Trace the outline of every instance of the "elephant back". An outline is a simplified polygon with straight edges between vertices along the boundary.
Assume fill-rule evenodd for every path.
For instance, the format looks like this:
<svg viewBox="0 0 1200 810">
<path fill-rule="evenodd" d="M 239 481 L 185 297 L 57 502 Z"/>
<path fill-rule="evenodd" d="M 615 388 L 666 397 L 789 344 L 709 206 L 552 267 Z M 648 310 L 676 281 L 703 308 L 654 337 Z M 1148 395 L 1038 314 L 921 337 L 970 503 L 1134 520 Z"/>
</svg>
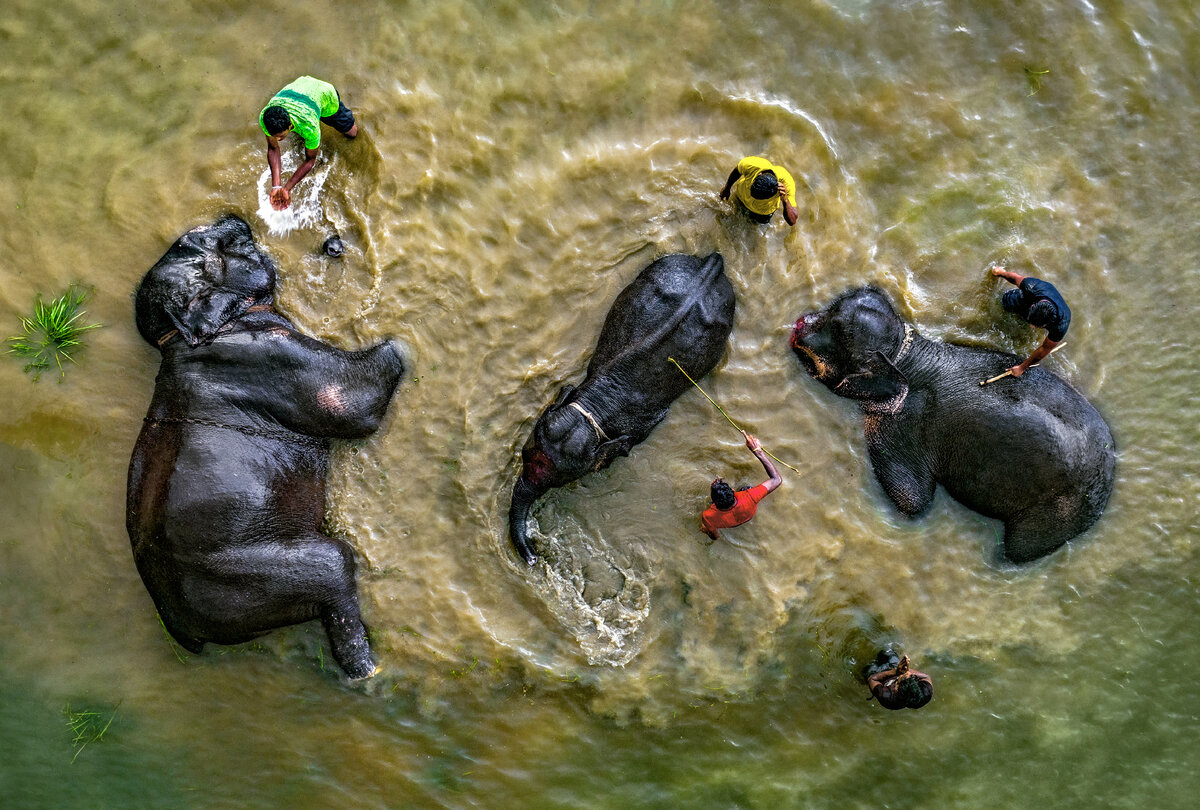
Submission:
<svg viewBox="0 0 1200 810">
<path fill-rule="evenodd" d="M 588 369 L 589 378 L 608 373 L 628 374 L 641 367 L 657 373 L 669 364 L 668 357 L 675 357 L 691 375 L 698 377 L 710 371 L 723 356 L 734 319 L 735 293 L 724 271 L 723 257 L 717 252 L 703 259 L 685 254 L 670 254 L 651 263 L 618 296 L 608 314 Z M 667 379 L 687 385 L 686 379 L 674 372 Z"/>
</svg>

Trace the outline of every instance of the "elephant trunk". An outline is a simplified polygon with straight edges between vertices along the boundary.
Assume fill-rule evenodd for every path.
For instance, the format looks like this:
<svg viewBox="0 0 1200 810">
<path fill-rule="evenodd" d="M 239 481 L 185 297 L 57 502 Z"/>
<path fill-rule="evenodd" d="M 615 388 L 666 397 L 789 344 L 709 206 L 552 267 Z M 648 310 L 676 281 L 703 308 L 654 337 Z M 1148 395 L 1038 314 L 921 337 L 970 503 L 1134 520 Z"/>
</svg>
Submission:
<svg viewBox="0 0 1200 810">
<path fill-rule="evenodd" d="M 535 487 L 522 476 L 518 478 L 514 487 L 509 516 L 510 538 L 516 550 L 531 567 L 538 560 L 529 540 L 527 522 L 530 511 L 534 503 L 546 490 Z"/>
</svg>

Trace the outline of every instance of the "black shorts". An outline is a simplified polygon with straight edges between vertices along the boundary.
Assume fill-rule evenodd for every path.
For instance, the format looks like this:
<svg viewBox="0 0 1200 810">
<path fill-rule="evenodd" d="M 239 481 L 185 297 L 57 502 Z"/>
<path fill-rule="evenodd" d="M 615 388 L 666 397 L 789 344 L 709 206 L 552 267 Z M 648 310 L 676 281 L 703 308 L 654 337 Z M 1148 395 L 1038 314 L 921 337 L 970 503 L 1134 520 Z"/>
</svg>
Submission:
<svg viewBox="0 0 1200 810">
<path fill-rule="evenodd" d="M 738 207 L 753 221 L 759 224 L 766 224 L 771 221 L 773 214 L 762 215 L 752 211 L 744 205 L 739 198 L 738 203 Z"/>
<path fill-rule="evenodd" d="M 344 134 L 348 132 L 355 124 L 355 119 L 351 110 L 341 101 L 339 95 L 339 109 L 332 115 L 320 118 L 320 121 L 330 126 Z"/>
</svg>

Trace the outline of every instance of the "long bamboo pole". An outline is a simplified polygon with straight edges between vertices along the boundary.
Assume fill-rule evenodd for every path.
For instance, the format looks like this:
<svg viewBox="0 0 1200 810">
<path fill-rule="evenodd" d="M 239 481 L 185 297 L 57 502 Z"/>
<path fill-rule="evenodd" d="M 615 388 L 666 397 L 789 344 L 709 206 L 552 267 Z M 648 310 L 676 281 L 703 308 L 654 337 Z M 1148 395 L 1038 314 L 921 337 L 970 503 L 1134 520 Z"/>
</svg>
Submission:
<svg viewBox="0 0 1200 810">
<path fill-rule="evenodd" d="M 1012 374 L 1011 368 L 1002 373 L 991 378 L 984 380 L 979 383 L 981 387 L 1009 376 Z M 1045 356 L 1048 357 L 1067 344 L 1063 341 L 1051 349 L 1051 351 Z M 1033 368 L 1038 367 L 1041 363 L 1031 365 L 1029 368 Z"/>
<path fill-rule="evenodd" d="M 714 405 L 733 427 L 740 432 L 745 432 L 726 412 L 682 367 L 674 357 L 668 357 L 669 361 L 676 366 L 679 370 L 705 397 L 708 401 Z M 764 447 L 762 448 L 764 452 L 777 462 L 799 474 L 803 475 L 803 472 L 795 467 L 781 460 Z"/>
</svg>

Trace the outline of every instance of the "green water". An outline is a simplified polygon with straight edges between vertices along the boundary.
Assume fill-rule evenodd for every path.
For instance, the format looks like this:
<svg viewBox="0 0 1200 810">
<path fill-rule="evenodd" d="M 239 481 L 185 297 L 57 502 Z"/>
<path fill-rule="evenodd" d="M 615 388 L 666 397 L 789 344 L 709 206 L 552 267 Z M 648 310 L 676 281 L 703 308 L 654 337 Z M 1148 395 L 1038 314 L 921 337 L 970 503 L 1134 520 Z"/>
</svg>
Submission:
<svg viewBox="0 0 1200 810">
<path fill-rule="evenodd" d="M 0 358 L 0 504 L 0 804 L 6 807 L 1189 808 L 1197 792 L 1197 508 L 1196 303 L 1200 294 L 1199 15 L 1190 2 L 430 2 L 140 4 L 7 0 L 0 22 L 0 105 L 8 122 L 0 181 L 0 331 L 15 335 L 35 296 L 87 284 L 92 331 L 82 365 L 32 384 L 16 360 Z M 316 624 L 284 629 L 251 644 L 188 656 L 169 643 L 134 567 L 124 526 L 125 474 L 159 361 L 132 326 L 132 288 L 181 232 L 231 210 L 247 219 L 280 266 L 279 306 L 306 332 L 348 349 L 395 335 L 416 359 L 381 432 L 363 444 L 334 448 L 329 521 L 361 553 L 359 591 L 383 672 L 365 686 L 345 683 Z M 995 262 L 1054 281 L 1074 310 L 1068 347 L 1046 363 L 1088 396 L 1110 423 L 1120 450 L 1114 496 L 1097 527 L 1047 560 L 1017 571 L 993 563 L 998 526 L 939 495 L 931 512 L 914 523 L 896 514 L 872 477 L 856 409 L 807 379 L 786 347 L 789 323 L 856 283 L 879 284 L 925 335 L 1028 353 L 1037 336 L 1002 314 L 987 268 Z M 729 355 L 703 385 L 779 457 L 800 467 L 749 523 L 707 548 L 696 524 L 712 477 L 756 484 L 763 472 L 715 409 L 693 392 L 628 459 L 542 500 L 534 514 L 546 562 L 529 572 L 510 550 L 505 517 L 519 451 L 537 415 L 562 384 L 579 380 L 610 302 L 646 263 L 667 251 L 722 252 L 739 301 Z M 265 152 L 256 114 L 272 92 L 302 73 L 334 82 L 363 127 L 352 144 L 325 130 L 322 163 L 301 191 L 302 226 L 285 234 L 259 213 Z M 744 154 L 766 154 L 798 179 L 800 221 L 758 228 L 716 199 L 728 171 Z M 883 712 L 854 674 L 889 641 L 935 678 L 935 700 L 920 712 Z M 102 738 L 76 750 L 66 706 L 112 719 Z M 340 261 L 317 254 L 332 229 L 348 244 Z"/>
</svg>

